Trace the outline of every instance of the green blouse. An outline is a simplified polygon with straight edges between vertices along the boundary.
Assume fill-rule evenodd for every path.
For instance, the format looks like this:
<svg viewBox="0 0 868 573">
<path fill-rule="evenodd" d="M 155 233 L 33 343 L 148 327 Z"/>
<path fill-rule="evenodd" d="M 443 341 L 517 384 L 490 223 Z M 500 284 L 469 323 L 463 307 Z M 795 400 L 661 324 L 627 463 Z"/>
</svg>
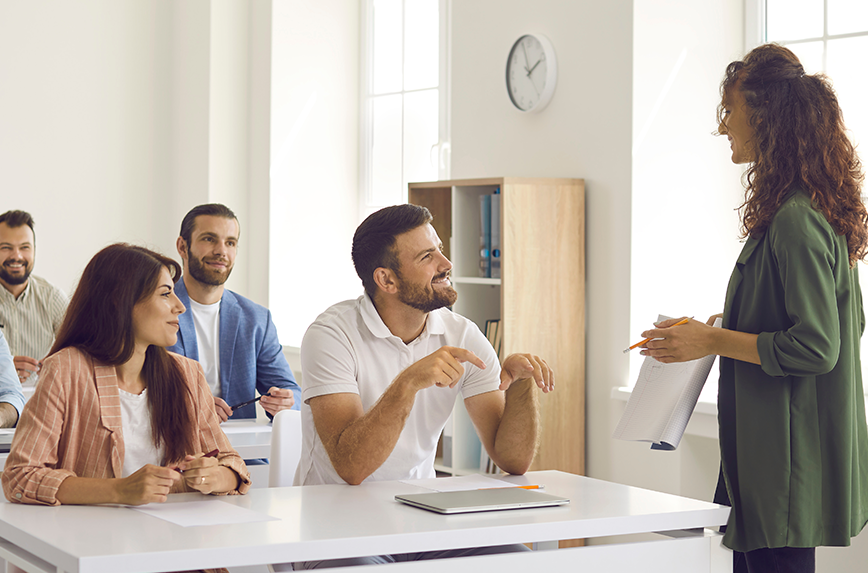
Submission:
<svg viewBox="0 0 868 573">
<path fill-rule="evenodd" d="M 857 269 L 850 268 L 845 237 L 837 235 L 803 192 L 795 192 L 783 203 L 763 237 L 748 238 L 735 266 L 727 290 L 723 326 L 733 330 L 758 334 L 757 346 L 762 366 L 731 359 L 721 358 L 718 402 L 722 467 L 732 509 L 723 543 L 734 550 L 747 551 L 760 548 L 834 546 L 850 545 L 850 537 L 858 534 L 868 520 L 868 445 L 859 346 L 865 323 Z"/>
</svg>

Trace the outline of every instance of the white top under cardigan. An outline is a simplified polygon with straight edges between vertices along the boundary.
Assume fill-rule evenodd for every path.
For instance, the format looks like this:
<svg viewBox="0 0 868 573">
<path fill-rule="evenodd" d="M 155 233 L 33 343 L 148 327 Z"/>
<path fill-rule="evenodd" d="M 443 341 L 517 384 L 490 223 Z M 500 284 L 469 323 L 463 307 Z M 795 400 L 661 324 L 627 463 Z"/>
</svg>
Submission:
<svg viewBox="0 0 868 573">
<path fill-rule="evenodd" d="M 154 443 L 152 432 L 152 426 L 147 396 L 147 389 L 138 395 L 127 392 L 119 388 L 125 454 L 123 464 L 123 469 L 121 477 L 125 478 L 133 474 L 147 464 L 162 465 L 165 447 L 157 448 Z"/>
</svg>

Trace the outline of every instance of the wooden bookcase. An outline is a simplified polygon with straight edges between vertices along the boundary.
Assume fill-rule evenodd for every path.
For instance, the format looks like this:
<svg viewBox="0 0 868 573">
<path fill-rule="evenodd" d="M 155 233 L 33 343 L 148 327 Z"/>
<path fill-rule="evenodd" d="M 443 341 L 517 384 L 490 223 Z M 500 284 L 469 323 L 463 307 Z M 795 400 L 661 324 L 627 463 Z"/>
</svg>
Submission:
<svg viewBox="0 0 868 573">
<path fill-rule="evenodd" d="M 584 475 L 585 445 L 585 324 L 584 183 L 581 179 L 488 178 L 417 183 L 409 184 L 409 202 L 427 207 L 434 216 L 433 224 L 453 265 L 453 283 L 460 296 L 453 310 L 471 319 L 484 331 L 486 319 L 500 319 L 503 332 L 502 357 L 515 352 L 529 352 L 542 356 L 555 371 L 555 392 L 541 396 L 542 435 L 532 470 L 558 470 Z M 438 459 L 437 469 L 452 474 L 479 473 L 480 443 L 463 405 L 459 399 L 451 420 L 443 434 L 447 460 Z M 501 250 L 502 278 L 478 278 L 480 242 L 480 194 L 493 194 L 499 186 L 501 197 Z"/>
</svg>

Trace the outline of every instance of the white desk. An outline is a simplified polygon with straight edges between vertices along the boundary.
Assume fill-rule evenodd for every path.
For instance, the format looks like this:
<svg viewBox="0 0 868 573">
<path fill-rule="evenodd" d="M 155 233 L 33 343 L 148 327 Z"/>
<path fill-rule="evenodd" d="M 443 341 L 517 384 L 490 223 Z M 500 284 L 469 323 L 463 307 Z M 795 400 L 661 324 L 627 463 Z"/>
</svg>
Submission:
<svg viewBox="0 0 868 573">
<path fill-rule="evenodd" d="M 272 424 L 268 422 L 260 422 L 253 419 L 249 420 L 230 420 L 220 425 L 232 445 L 243 459 L 249 460 L 251 459 L 266 458 L 270 457 L 270 449 Z"/>
<path fill-rule="evenodd" d="M 280 518 L 280 520 L 237 525 L 220 525 L 184 528 L 123 507 L 77 506 L 48 507 L 0 504 L 0 556 L 31 571 L 87 573 L 171 571 L 421 551 L 713 527 L 725 523 L 729 509 L 709 503 L 558 472 L 534 472 L 526 476 L 506 478 L 517 483 L 543 483 L 548 492 L 571 498 L 569 506 L 445 516 L 396 503 L 393 495 L 425 490 L 398 482 L 383 482 L 353 486 L 315 486 L 252 490 L 247 496 L 209 497 L 211 503 L 231 503 Z M 720 534 L 699 531 L 657 542 L 599 546 L 449 560 L 449 570 L 508 570 L 587 565 L 606 563 L 609 572 L 637 566 L 643 571 L 689 572 L 702 571 L 717 572 L 731 571 L 731 554 L 720 546 Z M 389 565 L 389 570 L 442 571 L 443 563 L 423 562 Z M 197 493 L 172 496 L 171 502 L 206 498 Z"/>
</svg>

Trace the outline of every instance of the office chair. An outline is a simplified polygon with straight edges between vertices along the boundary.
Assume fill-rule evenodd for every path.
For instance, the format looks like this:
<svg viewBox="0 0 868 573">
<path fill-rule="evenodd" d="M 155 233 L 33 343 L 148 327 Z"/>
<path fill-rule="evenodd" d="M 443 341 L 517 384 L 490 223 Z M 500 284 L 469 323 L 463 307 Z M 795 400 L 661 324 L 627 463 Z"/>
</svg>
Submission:
<svg viewBox="0 0 868 573">
<path fill-rule="evenodd" d="M 283 487 L 292 485 L 297 466 L 300 460 L 302 445 L 301 412 L 296 410 L 282 410 L 274 417 L 271 438 L 271 451 L 269 461 L 269 487 Z"/>
</svg>

